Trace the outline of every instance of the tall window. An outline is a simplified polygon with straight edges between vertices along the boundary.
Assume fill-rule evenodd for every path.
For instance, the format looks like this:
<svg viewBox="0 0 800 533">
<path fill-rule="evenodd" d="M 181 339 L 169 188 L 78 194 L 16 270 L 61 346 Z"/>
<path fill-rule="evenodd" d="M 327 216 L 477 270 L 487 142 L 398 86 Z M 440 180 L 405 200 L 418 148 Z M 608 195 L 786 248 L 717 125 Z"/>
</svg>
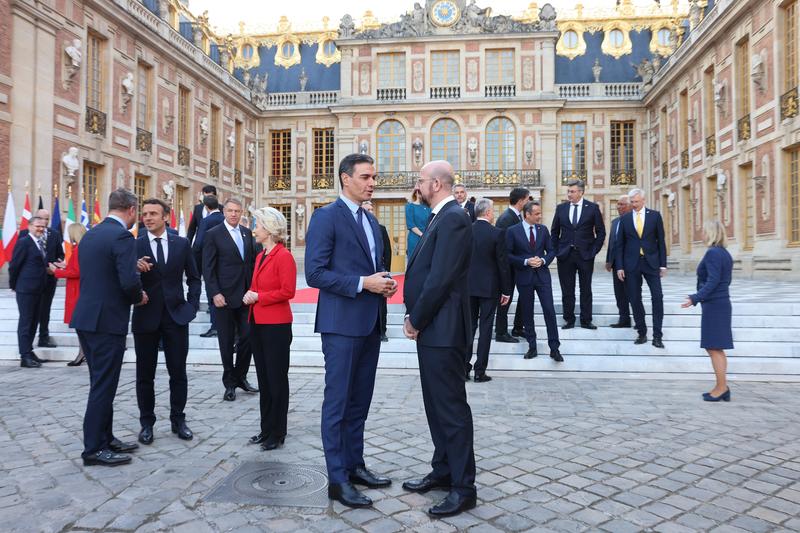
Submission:
<svg viewBox="0 0 800 533">
<path fill-rule="evenodd" d="M 210 127 L 211 145 L 211 159 L 219 161 L 220 157 L 220 144 L 221 140 L 220 129 L 220 108 L 211 105 L 211 123 Z"/>
<path fill-rule="evenodd" d="M 790 172 L 789 179 L 789 243 L 795 245 L 800 244 L 800 148 L 794 148 L 789 155 L 789 168 Z"/>
<path fill-rule="evenodd" d="M 378 88 L 405 88 L 406 84 L 405 65 L 405 53 L 384 53 L 378 55 L 378 65 L 379 71 Z"/>
<path fill-rule="evenodd" d="M 335 172 L 335 159 L 334 144 L 335 140 L 333 128 L 313 129 L 313 176 L 333 176 Z"/>
<path fill-rule="evenodd" d="M 189 89 L 181 86 L 179 89 L 179 106 L 178 139 L 178 144 L 187 147 L 189 146 L 189 108 L 190 94 Z"/>
<path fill-rule="evenodd" d="M 488 170 L 509 170 L 515 168 L 516 154 L 515 140 L 516 134 L 514 125 L 509 119 L 502 117 L 498 117 L 491 120 L 488 124 L 486 130 L 486 164 Z"/>
<path fill-rule="evenodd" d="M 586 163 L 585 159 L 586 149 L 586 123 L 578 123 L 564 122 L 561 127 L 562 141 L 561 157 L 562 161 L 562 177 L 574 175 L 578 177 L 585 177 L 586 169 Z"/>
<path fill-rule="evenodd" d="M 611 167 L 612 175 L 623 173 L 631 176 L 634 171 L 634 131 L 635 121 L 611 121 Z"/>
<path fill-rule="evenodd" d="M 498 49 L 496 50 L 486 50 L 486 83 L 490 85 L 505 85 L 514 84 L 515 80 L 514 61 L 514 49 Z"/>
<path fill-rule="evenodd" d="M 87 85 L 87 106 L 96 110 L 102 111 L 104 102 L 104 86 L 103 55 L 103 49 L 105 42 L 102 38 L 95 34 L 89 33 L 87 40 L 87 57 L 88 59 L 86 67 Z"/>
<path fill-rule="evenodd" d="M 137 65 L 137 89 L 136 93 L 137 103 L 137 127 L 146 131 L 150 131 L 151 109 L 150 89 L 151 85 L 151 74 L 152 70 L 150 66 L 140 61 Z"/>
<path fill-rule="evenodd" d="M 243 154 L 244 150 L 243 131 L 243 125 L 241 121 L 237 120 L 235 122 L 235 169 L 241 170 L 243 167 Z"/>
<path fill-rule="evenodd" d="M 99 192 L 98 188 L 100 172 L 101 167 L 93 163 L 84 160 L 83 171 L 82 189 L 83 199 L 86 203 L 87 213 L 88 211 L 90 220 L 92 219 L 93 208 L 95 200 L 99 198 Z"/>
<path fill-rule="evenodd" d="M 431 84 L 435 87 L 451 87 L 460 85 L 459 74 L 459 51 L 435 51 L 431 53 Z"/>
<path fill-rule="evenodd" d="M 291 130 L 275 130 L 271 131 L 271 156 L 272 154 L 271 176 L 276 177 L 289 178 L 291 175 Z"/>
<path fill-rule="evenodd" d="M 746 39 L 736 46 L 736 67 L 738 119 L 750 114 L 750 57 L 749 40 Z"/>
<path fill-rule="evenodd" d="M 431 130 L 431 160 L 446 160 L 457 170 L 460 166 L 460 129 L 457 123 L 451 119 L 439 119 L 433 126 Z"/>
<path fill-rule="evenodd" d="M 798 47 L 797 20 L 797 1 L 792 1 L 784 6 L 783 39 L 783 53 L 785 62 L 784 75 L 784 92 L 794 89 L 798 86 L 797 45 Z"/>
<path fill-rule="evenodd" d="M 270 206 L 279 211 L 285 218 L 287 222 L 287 237 L 285 245 L 286 249 L 291 249 L 292 237 L 292 208 L 291 204 L 271 204 Z"/>
<path fill-rule="evenodd" d="M 377 131 L 377 158 L 378 170 L 381 172 L 401 172 L 406 170 L 406 136 L 405 129 L 401 123 L 395 120 L 387 120 L 380 125 Z"/>
<path fill-rule="evenodd" d="M 134 174 L 134 194 L 136 194 L 138 203 L 138 209 L 139 217 L 141 218 L 142 209 L 144 200 L 148 198 L 148 187 L 149 177 L 139 174 Z"/>
<path fill-rule="evenodd" d="M 705 136 L 708 137 L 715 135 L 716 123 L 716 116 L 714 96 L 714 72 L 713 67 L 704 72 L 704 79 L 705 119 Z"/>
</svg>

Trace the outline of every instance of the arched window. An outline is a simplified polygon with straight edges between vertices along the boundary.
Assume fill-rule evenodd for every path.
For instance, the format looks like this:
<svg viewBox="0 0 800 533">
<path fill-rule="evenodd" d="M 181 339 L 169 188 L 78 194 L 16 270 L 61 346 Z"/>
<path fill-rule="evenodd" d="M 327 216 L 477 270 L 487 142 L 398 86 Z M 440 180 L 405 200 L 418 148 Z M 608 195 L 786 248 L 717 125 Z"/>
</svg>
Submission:
<svg viewBox="0 0 800 533">
<path fill-rule="evenodd" d="M 294 44 L 290 42 L 285 42 L 281 47 L 281 55 L 285 58 L 289 58 L 294 55 L 295 51 Z"/>
<path fill-rule="evenodd" d="M 401 123 L 395 120 L 387 120 L 380 125 L 377 131 L 377 170 L 380 172 L 398 172 L 405 171 L 406 167 L 406 134 L 405 129 Z"/>
<path fill-rule="evenodd" d="M 487 170 L 509 170 L 515 168 L 516 155 L 515 142 L 515 127 L 509 118 L 499 117 L 491 120 L 488 124 L 486 130 L 486 166 Z"/>
<path fill-rule="evenodd" d="M 622 31 L 618 29 L 613 29 L 609 34 L 609 42 L 612 48 L 621 48 L 624 43 L 624 35 Z"/>
<path fill-rule="evenodd" d="M 568 49 L 573 49 L 577 48 L 578 44 L 578 37 L 577 33 L 573 30 L 569 30 L 564 33 L 563 40 L 564 46 Z"/>
<path fill-rule="evenodd" d="M 660 46 L 668 46 L 670 43 L 671 33 L 670 29 L 666 28 L 660 28 L 657 33 L 657 41 Z"/>
<path fill-rule="evenodd" d="M 324 55 L 329 56 L 333 56 L 336 52 L 336 45 L 334 41 L 330 40 L 326 40 L 323 44 L 323 51 Z"/>
<path fill-rule="evenodd" d="M 458 169 L 460 165 L 460 129 L 457 123 L 451 119 L 440 119 L 435 123 L 431 129 L 431 160 L 446 160 L 452 165 L 454 169 Z"/>
<path fill-rule="evenodd" d="M 249 44 L 245 44 L 242 48 L 242 58 L 248 61 L 253 58 L 254 52 L 253 46 Z"/>
</svg>

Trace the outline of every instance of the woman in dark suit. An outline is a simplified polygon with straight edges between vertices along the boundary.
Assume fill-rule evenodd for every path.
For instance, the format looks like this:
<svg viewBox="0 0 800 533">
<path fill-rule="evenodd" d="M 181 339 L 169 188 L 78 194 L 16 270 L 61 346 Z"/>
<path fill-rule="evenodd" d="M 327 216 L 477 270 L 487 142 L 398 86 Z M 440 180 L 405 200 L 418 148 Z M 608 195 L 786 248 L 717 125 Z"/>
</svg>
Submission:
<svg viewBox="0 0 800 533">
<path fill-rule="evenodd" d="M 255 227 L 253 234 L 255 240 L 263 246 L 263 252 L 257 256 L 250 288 L 243 298 L 243 303 L 250 306 L 251 341 L 260 392 L 261 432 L 250 439 L 250 443 L 259 444 L 265 450 L 273 450 L 283 445 L 286 433 L 289 398 L 289 387 L 288 376 L 293 317 L 289 302 L 295 296 L 297 269 L 293 256 L 284 246 L 287 238 L 287 222 L 284 216 L 274 208 L 267 207 L 254 211 Z"/>
<path fill-rule="evenodd" d="M 64 321 L 67 325 L 70 323 L 73 311 L 79 297 L 80 289 L 80 275 L 78 255 L 78 246 L 81 239 L 86 234 L 87 230 L 82 224 L 72 223 L 67 230 L 68 235 L 73 245 L 72 254 L 64 267 L 62 263 L 50 263 L 49 267 L 55 278 L 62 278 L 66 279 L 66 287 Z M 79 339 L 79 351 L 76 357 L 71 361 L 66 364 L 69 366 L 80 366 L 85 360 L 85 355 Z"/>
<path fill-rule="evenodd" d="M 724 349 L 733 349 L 732 328 L 732 309 L 729 290 L 732 277 L 733 263 L 732 257 L 726 249 L 726 235 L 724 226 L 717 220 L 712 220 L 705 223 L 703 229 L 704 241 L 709 248 L 697 268 L 697 292 L 689 296 L 681 307 L 686 308 L 701 303 L 702 312 L 701 327 L 701 347 L 706 349 L 711 359 L 716 378 L 716 385 L 711 391 L 703 394 L 703 401 L 730 401 L 731 394 L 726 381 L 727 360 Z"/>
</svg>

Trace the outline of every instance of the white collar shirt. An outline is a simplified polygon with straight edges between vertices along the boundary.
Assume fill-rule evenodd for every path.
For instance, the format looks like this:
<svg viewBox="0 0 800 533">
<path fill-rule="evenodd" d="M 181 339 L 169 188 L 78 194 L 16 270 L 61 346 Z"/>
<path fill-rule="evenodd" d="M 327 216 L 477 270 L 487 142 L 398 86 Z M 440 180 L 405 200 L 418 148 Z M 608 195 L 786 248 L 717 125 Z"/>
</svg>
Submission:
<svg viewBox="0 0 800 533">
<path fill-rule="evenodd" d="M 147 235 L 149 240 L 151 250 L 153 255 L 150 257 L 154 260 L 152 261 L 156 263 L 158 255 L 157 250 L 158 244 L 155 239 L 157 238 L 161 238 L 161 246 L 164 254 L 164 258 L 165 264 L 168 260 L 168 248 L 169 250 L 168 241 L 168 234 L 166 228 L 161 236 L 156 235 L 148 231 Z"/>
</svg>

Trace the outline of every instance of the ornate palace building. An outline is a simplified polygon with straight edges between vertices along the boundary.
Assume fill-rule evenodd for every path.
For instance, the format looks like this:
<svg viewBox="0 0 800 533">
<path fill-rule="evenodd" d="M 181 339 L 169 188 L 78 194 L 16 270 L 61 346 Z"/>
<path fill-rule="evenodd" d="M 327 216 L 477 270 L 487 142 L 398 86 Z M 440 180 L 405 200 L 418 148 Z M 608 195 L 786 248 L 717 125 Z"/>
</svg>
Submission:
<svg viewBox="0 0 800 533">
<path fill-rule="evenodd" d="M 800 131 L 797 88 L 800 65 L 797 0 L 641 0 L 609 0 L 607 9 L 561 11 L 533 2 L 521 13 L 499 14 L 470 0 L 430 0 L 412 5 L 394 21 L 377 21 L 369 10 L 359 18 L 343 13 L 339 21 L 322 20 L 317 29 L 295 31 L 290 20 L 262 21 L 270 31 L 249 30 L 243 22 L 234 34 L 215 34 L 206 14 L 196 14 L 185 0 L 0 0 L 0 169 L 20 206 L 26 192 L 50 205 L 56 195 L 65 211 L 68 200 L 105 203 L 108 191 L 122 184 L 144 197 L 158 194 L 187 216 L 204 183 L 216 184 L 222 196 L 241 196 L 248 206 L 274 205 L 290 220 L 291 248 L 301 259 L 306 225 L 314 208 L 337 198 L 339 157 L 358 151 L 375 156 L 379 173 L 377 212 L 394 240 L 393 270 L 403 270 L 405 251 L 404 206 L 423 163 L 432 159 L 450 160 L 471 197 L 490 196 L 504 209 L 509 189 L 522 184 L 543 202 L 546 222 L 564 196 L 563 182 L 576 176 L 586 180 L 588 197 L 602 206 L 608 224 L 613 216 L 615 199 L 635 185 L 646 190 L 650 206 L 663 212 L 667 224 L 671 266 L 692 269 L 703 252 L 700 231 L 704 218 L 720 217 L 728 229 L 738 269 L 744 273 L 800 277 Z"/>
</svg>

